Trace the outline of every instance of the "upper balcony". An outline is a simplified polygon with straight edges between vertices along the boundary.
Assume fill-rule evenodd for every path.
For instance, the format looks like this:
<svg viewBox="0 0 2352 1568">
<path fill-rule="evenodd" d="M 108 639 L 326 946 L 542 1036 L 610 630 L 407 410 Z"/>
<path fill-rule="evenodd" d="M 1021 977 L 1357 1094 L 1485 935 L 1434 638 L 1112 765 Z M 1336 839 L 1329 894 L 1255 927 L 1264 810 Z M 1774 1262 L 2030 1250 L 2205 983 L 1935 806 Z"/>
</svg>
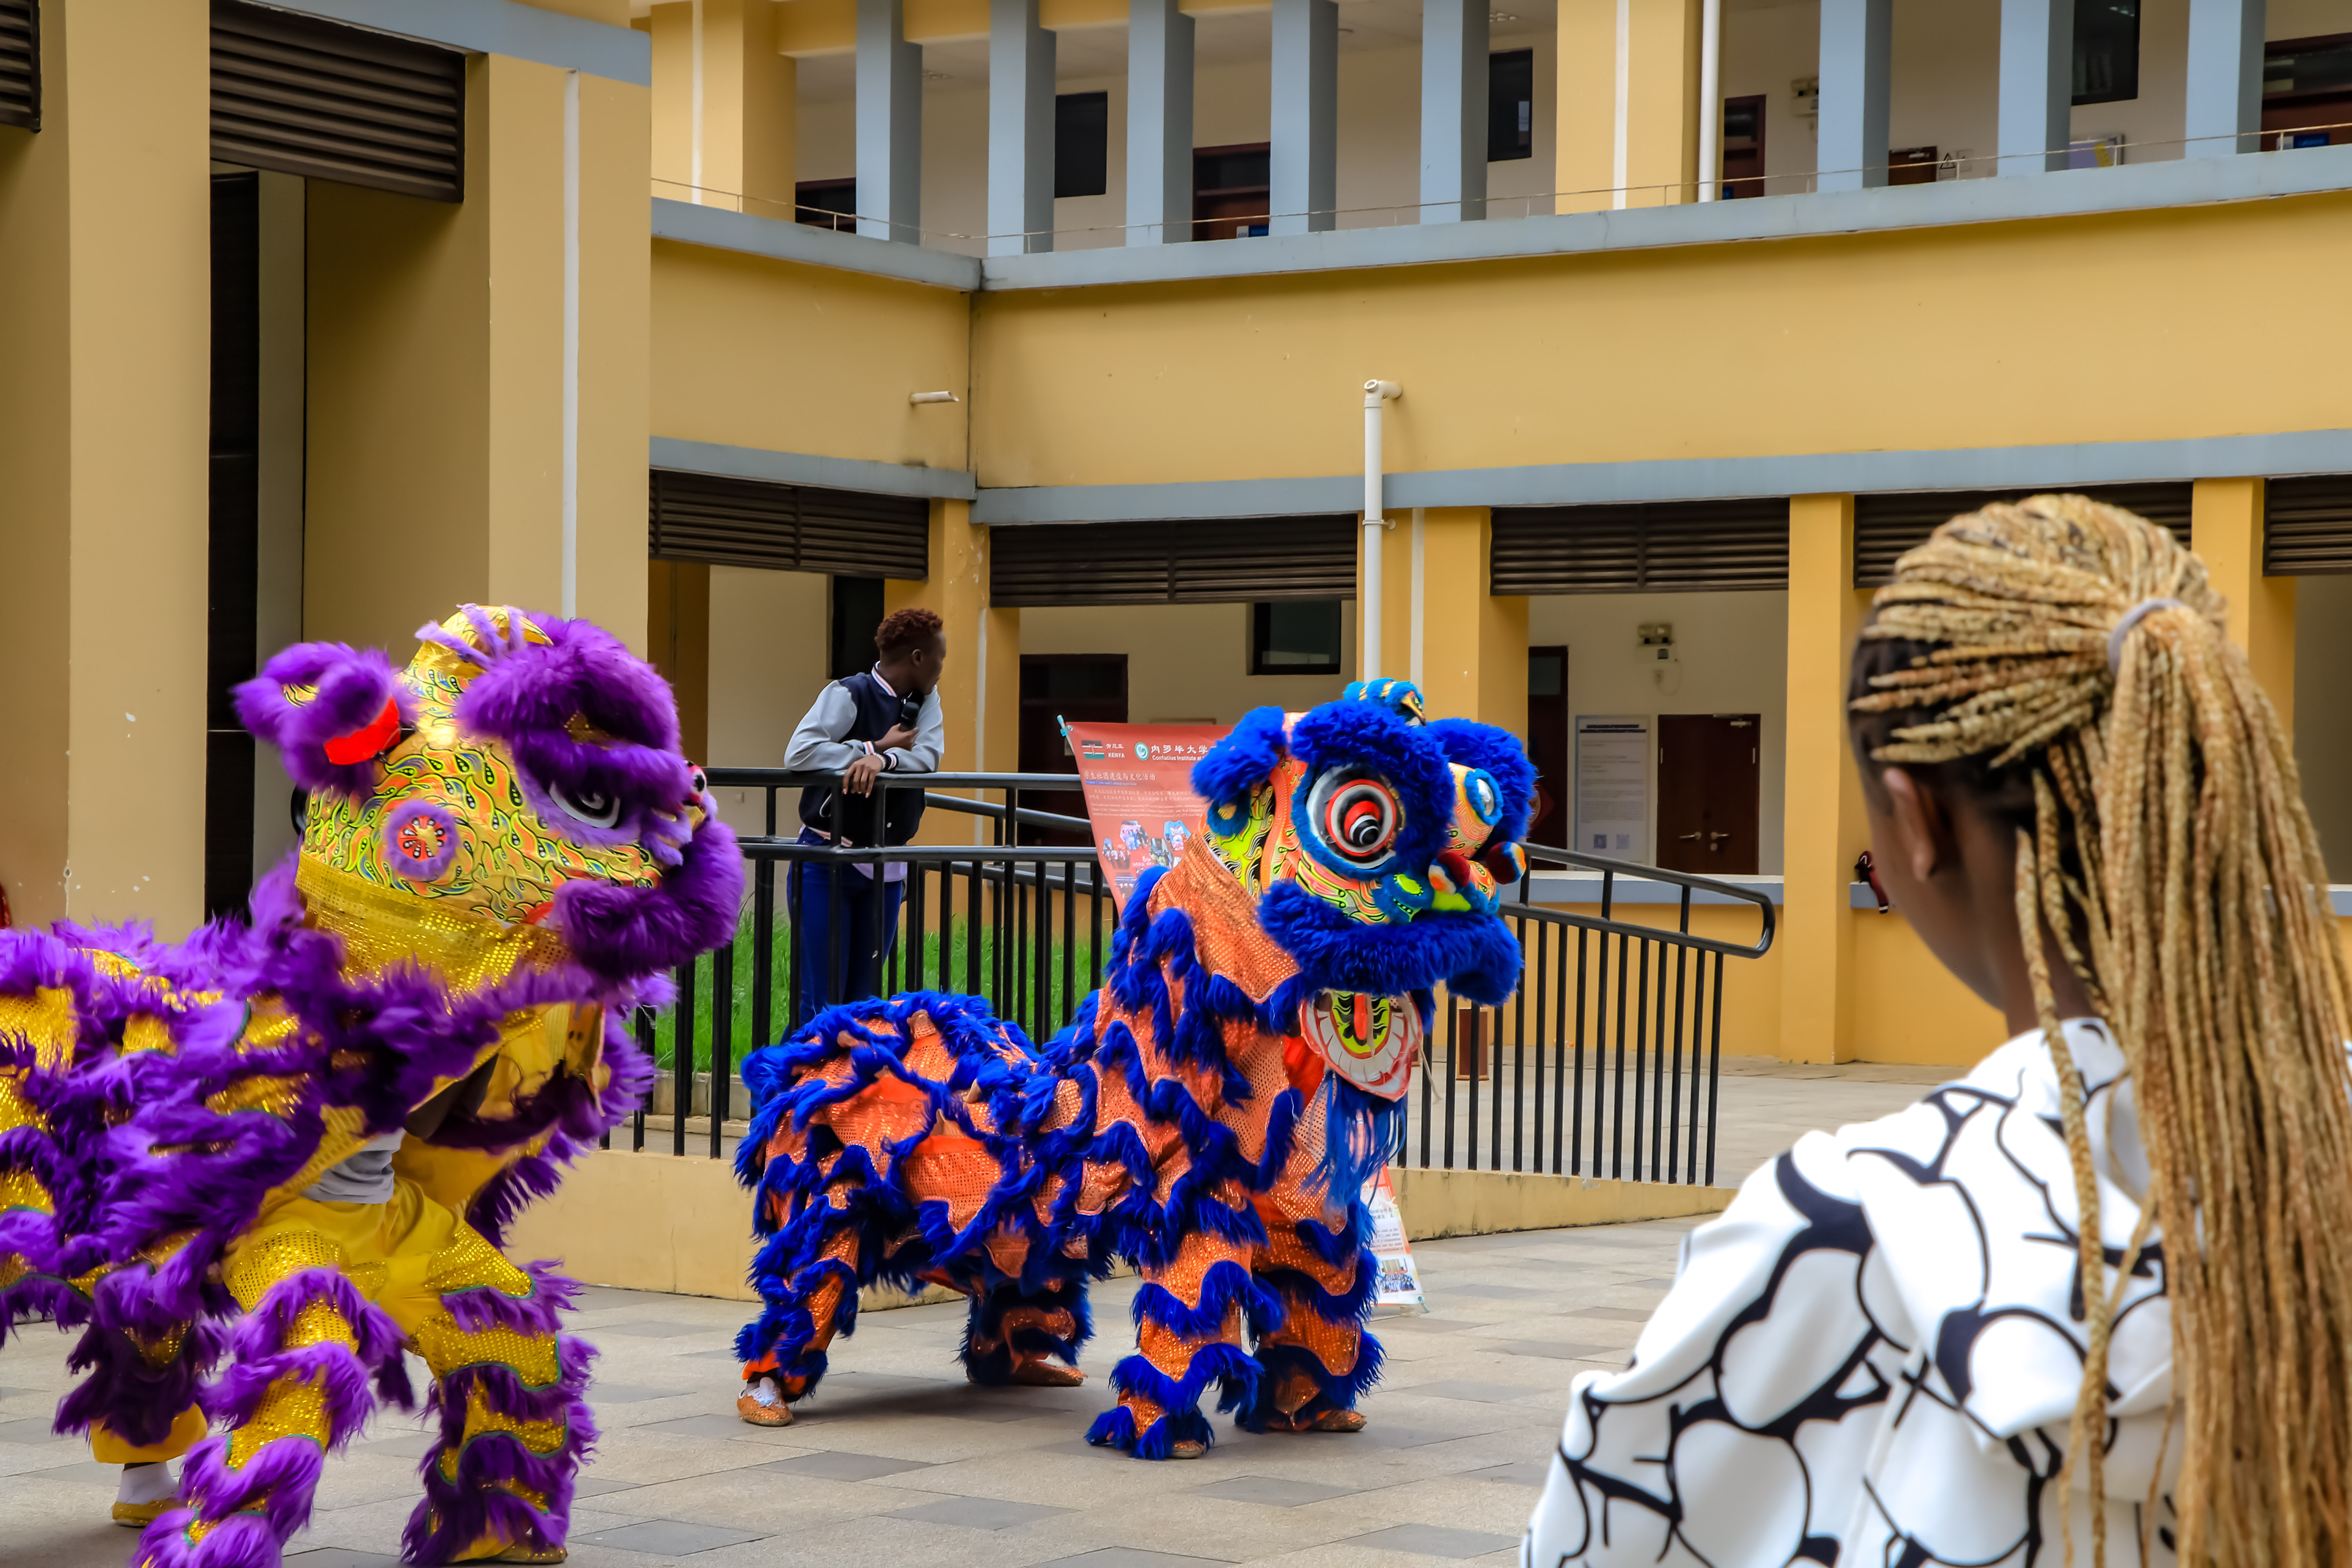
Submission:
<svg viewBox="0 0 2352 1568">
<path fill-rule="evenodd" d="M 976 259 L 918 269 L 931 280 L 1013 288 L 1359 266 L 2179 205 L 2352 184 L 2344 159 L 2296 159 L 2294 151 L 2352 141 L 2352 0 L 751 0 L 740 7 L 679 0 L 635 7 L 655 45 L 655 195 Z M 828 243 L 824 258 L 904 272 L 877 249 Z M 1915 184 L 1970 189 L 1873 195 Z"/>
</svg>

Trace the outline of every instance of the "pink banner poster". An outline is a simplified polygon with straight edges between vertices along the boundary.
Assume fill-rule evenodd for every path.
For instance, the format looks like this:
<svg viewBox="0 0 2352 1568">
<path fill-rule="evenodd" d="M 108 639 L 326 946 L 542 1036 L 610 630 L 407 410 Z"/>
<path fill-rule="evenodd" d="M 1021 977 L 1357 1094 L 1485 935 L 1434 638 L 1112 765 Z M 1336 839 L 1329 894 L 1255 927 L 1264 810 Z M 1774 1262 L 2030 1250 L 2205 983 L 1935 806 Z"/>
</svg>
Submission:
<svg viewBox="0 0 2352 1568">
<path fill-rule="evenodd" d="M 1192 765 L 1230 731 L 1230 726 L 1072 723 L 1066 729 L 1084 788 L 1097 852 L 1111 882 L 1115 902 L 1121 907 L 1139 877 L 1152 866 L 1171 867 L 1190 838 L 1202 833 L 1205 808 L 1189 784 Z"/>
</svg>

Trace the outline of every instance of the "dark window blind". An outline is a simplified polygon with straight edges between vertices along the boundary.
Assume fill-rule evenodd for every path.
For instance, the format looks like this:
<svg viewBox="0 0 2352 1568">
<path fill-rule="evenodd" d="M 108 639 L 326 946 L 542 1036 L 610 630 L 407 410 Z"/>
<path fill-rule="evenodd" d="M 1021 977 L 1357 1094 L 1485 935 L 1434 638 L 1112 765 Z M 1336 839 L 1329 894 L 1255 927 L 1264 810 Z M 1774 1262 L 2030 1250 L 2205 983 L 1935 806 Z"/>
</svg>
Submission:
<svg viewBox="0 0 2352 1568">
<path fill-rule="evenodd" d="M 1788 582 L 1788 504 L 1785 498 L 1757 498 L 1734 500 L 1496 509 L 1493 514 L 1490 590 L 1497 595 L 1785 589 Z"/>
<path fill-rule="evenodd" d="M 464 54 L 315 18 L 224 0 L 213 0 L 211 27 L 211 135 L 213 157 L 222 162 L 367 186 L 439 201 L 458 202 L 463 195 Z"/>
<path fill-rule="evenodd" d="M 650 476 L 651 554 L 659 558 L 845 576 L 922 580 L 928 576 L 929 503 L 922 500 L 656 469 Z"/>
<path fill-rule="evenodd" d="M 0 124 L 37 131 L 40 128 L 39 16 L 37 0 L 0 0 Z"/>
<path fill-rule="evenodd" d="M 1167 603 L 1221 603 L 1307 598 L 1354 598 L 1358 523 L 1352 513 L 1337 515 L 1003 527 L 991 530 L 991 600 L 999 607 Z"/>
<path fill-rule="evenodd" d="M 1855 498 L 1854 586 L 1874 588 L 1891 581 L 1896 560 L 1926 541 L 1934 529 L 1953 518 L 1996 502 L 2020 500 L 2034 494 L 2060 491 L 2081 494 L 2132 511 L 2171 531 L 2183 545 L 2189 544 L 2191 486 L 2184 481 L 2076 487 L 2046 486 L 1969 491 L 1864 494 Z"/>
<path fill-rule="evenodd" d="M 2337 474 L 2273 479 L 2265 488 L 2263 571 L 2266 575 L 2337 574 L 2352 573 L 2352 475 Z"/>
</svg>

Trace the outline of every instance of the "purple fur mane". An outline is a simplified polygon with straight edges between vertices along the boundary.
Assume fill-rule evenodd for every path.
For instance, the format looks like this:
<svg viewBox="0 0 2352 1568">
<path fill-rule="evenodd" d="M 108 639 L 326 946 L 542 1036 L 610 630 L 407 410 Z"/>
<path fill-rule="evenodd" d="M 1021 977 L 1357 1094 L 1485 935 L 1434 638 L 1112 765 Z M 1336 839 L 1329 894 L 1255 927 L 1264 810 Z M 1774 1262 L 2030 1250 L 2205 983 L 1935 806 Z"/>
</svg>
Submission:
<svg viewBox="0 0 2352 1568">
<path fill-rule="evenodd" d="M 403 722 L 413 719 L 414 701 L 382 649 L 357 650 L 341 643 L 296 644 L 273 656 L 257 678 L 236 687 L 234 697 L 238 718 L 256 736 L 278 747 L 294 781 L 306 790 L 333 790 L 362 799 L 375 788 L 376 772 L 373 757 L 338 763 L 327 755 L 328 742 L 364 728 L 378 718 L 388 700 L 395 704 Z M 288 689 L 312 688 L 316 695 L 298 703 L 287 695 Z"/>
</svg>

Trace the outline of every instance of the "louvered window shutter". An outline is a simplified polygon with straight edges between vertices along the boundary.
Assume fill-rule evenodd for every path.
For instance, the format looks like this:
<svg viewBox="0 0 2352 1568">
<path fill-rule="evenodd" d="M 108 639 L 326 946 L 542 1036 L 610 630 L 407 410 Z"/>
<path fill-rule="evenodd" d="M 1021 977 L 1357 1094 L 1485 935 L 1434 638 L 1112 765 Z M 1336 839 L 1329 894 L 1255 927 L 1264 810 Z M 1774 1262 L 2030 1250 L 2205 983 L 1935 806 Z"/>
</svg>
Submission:
<svg viewBox="0 0 2352 1568">
<path fill-rule="evenodd" d="M 2184 482 L 2156 482 L 2103 486 L 2059 487 L 1943 492 L 1901 492 L 1856 496 L 1853 585 L 1872 588 L 1890 582 L 1898 558 L 1925 542 L 1936 528 L 1953 518 L 1997 502 L 2021 500 L 2033 494 L 2058 491 L 2079 494 L 2127 510 L 2170 530 L 2184 547 L 2189 543 L 2191 484 Z"/>
<path fill-rule="evenodd" d="M 38 0 L 0 0 L 0 124 L 39 131 L 41 107 Z"/>
<path fill-rule="evenodd" d="M 371 187 L 445 202 L 462 201 L 465 56 L 457 51 L 231 0 L 213 0 L 211 28 L 211 132 L 213 157 L 222 162 Z"/>
<path fill-rule="evenodd" d="M 2265 488 L 2263 571 L 2266 575 L 2310 575 L 2352 574 L 2352 475 L 2337 474 L 2272 479 Z"/>
<path fill-rule="evenodd" d="M 1185 603 L 1230 603 L 1283 599 L 1352 599 L 1355 594 L 1357 521 L 1351 513 L 1297 517 L 1191 520 L 1129 523 L 1028 525 L 991 530 L 991 603 L 1003 607 Z"/>
<path fill-rule="evenodd" d="M 650 477 L 651 554 L 658 558 L 842 575 L 924 580 L 929 573 L 929 503 L 923 500 L 762 482 L 669 470 L 653 470 Z"/>
<path fill-rule="evenodd" d="M 1784 497 L 1716 501 L 1496 509 L 1492 517 L 1491 591 L 1498 595 L 1785 589 L 1788 582 L 1788 503 Z"/>
</svg>

